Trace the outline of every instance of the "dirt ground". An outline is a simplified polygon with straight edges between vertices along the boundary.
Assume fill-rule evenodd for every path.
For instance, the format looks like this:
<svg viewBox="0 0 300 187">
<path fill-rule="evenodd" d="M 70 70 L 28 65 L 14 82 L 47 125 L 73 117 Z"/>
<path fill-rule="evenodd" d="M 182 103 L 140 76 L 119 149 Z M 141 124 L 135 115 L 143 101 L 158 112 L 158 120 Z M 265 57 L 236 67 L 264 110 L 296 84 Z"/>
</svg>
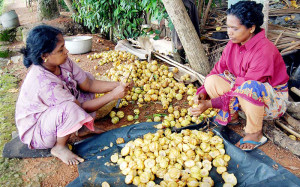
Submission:
<svg viewBox="0 0 300 187">
<path fill-rule="evenodd" d="M 24 175 L 22 176 L 25 183 L 29 186 L 65 186 L 76 178 L 78 177 L 78 171 L 76 166 L 68 166 L 62 163 L 59 159 L 52 157 L 48 158 L 29 158 L 22 161 Z M 114 49 L 114 44 L 111 42 L 102 38 L 103 42 L 99 43 L 96 41 L 100 38 L 97 34 L 93 34 L 93 47 L 91 52 L 87 54 L 77 55 L 68 55 L 72 60 L 81 59 L 78 63 L 81 68 L 95 75 L 97 73 L 103 73 L 111 67 L 111 64 L 106 64 L 100 67 L 97 63 L 97 60 L 89 60 L 87 57 L 88 54 L 93 54 L 96 52 L 101 52 L 107 50 L 107 46 L 110 49 Z M 275 145 L 270 141 L 269 141 L 259 149 L 263 151 L 271 158 L 296 175 L 300 178 L 300 159 L 289 152 Z M 36 7 L 26 8 L 25 1 L 21 0 L 15 0 L 9 3 L 6 9 L 7 10 L 15 9 L 18 15 L 21 25 L 28 25 L 39 22 L 36 16 Z M 139 121 L 146 121 L 147 116 L 157 113 L 160 113 L 162 110 L 160 105 L 157 104 L 154 106 L 143 105 L 140 109 L 141 113 Z M 113 125 L 110 121 L 109 117 L 106 117 L 96 122 L 96 126 L 109 130 L 129 123 L 123 118 L 117 125 Z M 15 71 L 16 75 L 23 79 L 25 76 L 27 71 L 20 62 L 16 64 L 9 64 L 10 68 L 14 68 L 18 70 Z M 57 19 L 50 21 L 44 21 L 44 23 L 50 24 L 55 26 L 58 23 L 68 22 L 73 21 L 68 17 L 70 13 L 61 13 L 64 15 Z M 122 109 L 125 113 L 125 115 L 132 114 L 133 108 L 137 108 L 137 106 L 130 105 L 127 107 Z M 25 45 L 21 42 L 16 42 L 11 45 L 11 48 L 18 49 Z M 243 125 L 240 126 L 232 127 L 235 131 L 242 135 L 243 129 Z M 80 140 L 80 139 L 72 135 L 71 139 L 71 143 Z M 98 66 L 98 70 L 94 70 L 94 66 Z"/>
</svg>

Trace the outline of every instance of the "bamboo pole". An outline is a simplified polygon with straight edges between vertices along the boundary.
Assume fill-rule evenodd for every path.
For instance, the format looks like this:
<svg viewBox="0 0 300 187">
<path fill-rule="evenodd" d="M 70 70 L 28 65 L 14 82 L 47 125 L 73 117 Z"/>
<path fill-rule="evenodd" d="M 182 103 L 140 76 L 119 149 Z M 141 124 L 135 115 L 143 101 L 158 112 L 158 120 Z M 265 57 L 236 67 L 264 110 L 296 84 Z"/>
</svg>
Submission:
<svg viewBox="0 0 300 187">
<path fill-rule="evenodd" d="M 291 134 L 297 136 L 295 137 L 300 138 L 300 134 L 289 128 L 278 120 L 275 120 L 275 123 L 282 128 Z"/>
<path fill-rule="evenodd" d="M 285 113 L 283 117 L 288 123 L 290 125 L 298 132 L 300 132 L 300 122 L 291 116 L 287 113 Z"/>
<path fill-rule="evenodd" d="M 206 22 L 210 8 L 211 4 L 212 4 L 212 0 L 209 0 L 208 4 L 207 5 L 207 6 L 203 19 L 201 23 L 200 32 L 202 32 L 204 27 L 205 27 Z"/>
<path fill-rule="evenodd" d="M 296 94 L 296 95 L 300 97 L 300 90 L 295 87 L 292 87 L 291 90 L 292 92 Z"/>
</svg>

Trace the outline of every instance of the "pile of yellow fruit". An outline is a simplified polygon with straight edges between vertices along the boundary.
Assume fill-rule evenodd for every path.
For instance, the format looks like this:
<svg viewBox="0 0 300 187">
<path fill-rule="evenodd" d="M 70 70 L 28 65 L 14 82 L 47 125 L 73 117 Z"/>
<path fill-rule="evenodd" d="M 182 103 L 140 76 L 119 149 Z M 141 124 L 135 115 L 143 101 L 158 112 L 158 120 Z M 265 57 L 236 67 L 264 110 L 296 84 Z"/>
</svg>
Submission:
<svg viewBox="0 0 300 187">
<path fill-rule="evenodd" d="M 205 118 L 214 116 L 218 113 L 212 109 L 209 109 L 198 117 L 193 117 L 188 114 L 188 108 L 193 105 L 193 97 L 198 89 L 192 84 L 186 85 L 181 82 L 177 82 L 174 78 L 174 73 L 178 72 L 178 68 L 174 68 L 170 71 L 168 65 L 160 64 L 154 59 L 150 64 L 146 61 L 139 61 L 137 57 L 127 52 L 119 51 L 107 51 L 109 52 L 96 53 L 88 58 L 100 58 L 99 64 L 102 65 L 108 62 L 113 62 L 113 67 L 104 74 L 112 81 L 124 81 L 128 76 L 130 81 L 134 81 L 135 86 L 125 97 L 120 103 L 119 108 L 123 106 L 127 106 L 129 101 L 135 101 L 139 106 L 145 103 L 156 102 L 161 103 L 163 109 L 168 111 L 169 114 L 163 119 L 163 123 L 157 128 L 174 127 L 179 128 L 194 123 L 201 123 Z M 187 108 L 181 107 L 173 107 L 173 103 L 178 102 L 184 99 L 186 94 L 188 103 Z M 120 121 L 120 117 L 111 113 L 112 121 L 114 124 Z M 148 119 L 148 121 L 154 121 L 158 122 L 162 120 L 160 116 L 156 116 L 152 119 Z M 133 121 L 133 116 L 131 115 L 127 117 L 128 121 Z"/>
<path fill-rule="evenodd" d="M 217 173 L 221 174 L 224 181 L 225 182 L 223 186 L 229 187 L 237 184 L 237 180 L 234 174 L 228 174 L 227 169 L 228 163 L 230 159 L 229 155 L 225 154 L 223 139 L 211 132 L 206 132 L 195 130 L 182 130 L 181 133 L 172 133 L 170 129 L 166 129 L 165 131 L 159 130 L 155 133 L 149 133 L 144 135 L 143 138 L 138 138 L 127 143 L 120 153 L 116 153 L 111 156 L 111 162 L 118 164 L 122 174 L 126 175 L 125 180 L 125 184 L 133 184 L 137 186 L 160 186 L 164 187 L 175 186 L 214 186 L 214 181 L 209 175 L 210 172 L 213 166 L 216 167 Z M 155 177 L 162 179 L 159 185 L 154 183 Z"/>
</svg>

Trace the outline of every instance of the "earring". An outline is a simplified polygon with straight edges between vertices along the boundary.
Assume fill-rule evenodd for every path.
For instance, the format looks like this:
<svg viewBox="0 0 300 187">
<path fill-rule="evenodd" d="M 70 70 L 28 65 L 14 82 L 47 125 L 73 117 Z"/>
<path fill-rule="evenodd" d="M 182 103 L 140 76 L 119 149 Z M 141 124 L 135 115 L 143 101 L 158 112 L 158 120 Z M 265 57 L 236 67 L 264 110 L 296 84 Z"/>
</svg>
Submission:
<svg viewBox="0 0 300 187">
<path fill-rule="evenodd" d="M 43 61 L 46 62 L 47 62 L 48 59 L 47 58 Z"/>
<path fill-rule="evenodd" d="M 251 35 L 254 31 L 250 31 Z"/>
</svg>

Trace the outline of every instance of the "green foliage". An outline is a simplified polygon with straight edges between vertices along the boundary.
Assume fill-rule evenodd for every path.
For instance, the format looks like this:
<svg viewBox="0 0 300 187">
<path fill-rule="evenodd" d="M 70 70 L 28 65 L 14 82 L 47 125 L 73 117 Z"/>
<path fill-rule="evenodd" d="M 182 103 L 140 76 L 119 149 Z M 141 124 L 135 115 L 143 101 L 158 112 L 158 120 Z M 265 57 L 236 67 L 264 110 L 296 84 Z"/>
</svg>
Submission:
<svg viewBox="0 0 300 187">
<path fill-rule="evenodd" d="M 69 10 L 67 6 L 64 1 L 65 0 L 58 0 L 58 2 L 59 6 L 68 12 L 69 12 Z"/>
<path fill-rule="evenodd" d="M 0 58 L 7 58 L 11 55 L 11 51 L 9 51 L 8 49 L 3 51 L 0 50 Z"/>
<path fill-rule="evenodd" d="M 12 90 L 17 88 L 19 80 L 8 72 L 7 70 L 4 70 L 4 73 L 0 74 L 0 149 L 1 155 L 5 143 L 11 140 L 11 133 L 16 130 L 14 119 L 15 104 L 17 97 L 17 93 Z M 23 181 L 22 180 L 20 170 L 20 160 L 16 159 L 9 159 L 0 157 L 0 186 L 22 186 Z"/>
<path fill-rule="evenodd" d="M 151 19 L 160 20 L 167 17 L 167 14 L 162 4 L 161 0 L 95 0 L 80 0 L 73 5 L 77 8 L 78 14 L 73 16 L 73 18 L 76 22 L 81 23 L 93 32 L 99 32 L 103 34 L 108 35 L 111 30 L 114 30 L 115 38 L 119 39 L 132 38 L 136 38 L 141 35 L 145 34 L 141 29 L 141 25 L 144 23 L 147 12 L 150 14 Z"/>
<path fill-rule="evenodd" d="M 0 31 L 0 41 L 4 41 L 11 42 L 15 40 L 16 36 L 16 30 L 14 29 L 4 29 Z"/>
<path fill-rule="evenodd" d="M 16 89 L 18 85 L 18 79 L 4 70 L 5 72 L 0 75 L 0 143 L 0 151 L 2 152 L 4 144 L 9 141 L 11 140 L 11 133 L 16 130 L 14 119 L 15 105 L 15 104 L 17 97 L 17 93 L 13 92 L 12 90 Z"/>
<path fill-rule="evenodd" d="M 0 186 L 5 187 L 18 186 L 22 186 L 23 182 L 20 171 L 20 160 L 16 159 L 0 158 Z"/>
<path fill-rule="evenodd" d="M 3 8 L 4 0 L 0 0 L 0 16 L 3 12 Z"/>
</svg>

